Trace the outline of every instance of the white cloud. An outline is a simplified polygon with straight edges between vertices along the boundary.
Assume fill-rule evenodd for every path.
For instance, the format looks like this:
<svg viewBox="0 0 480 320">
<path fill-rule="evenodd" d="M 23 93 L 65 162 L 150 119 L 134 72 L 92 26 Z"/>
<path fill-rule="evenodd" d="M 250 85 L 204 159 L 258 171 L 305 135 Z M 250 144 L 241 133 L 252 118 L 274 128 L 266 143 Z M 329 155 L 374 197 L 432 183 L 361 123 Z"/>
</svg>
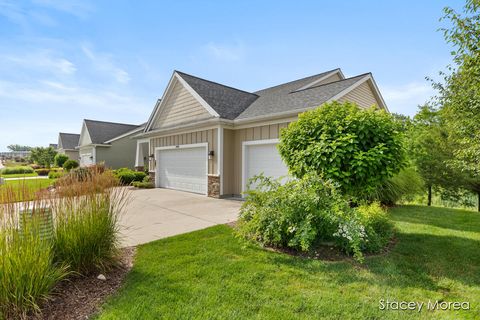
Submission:
<svg viewBox="0 0 480 320">
<path fill-rule="evenodd" d="M 245 57 L 246 53 L 246 48 L 243 43 L 239 42 L 232 45 L 218 44 L 211 42 L 204 46 L 204 48 L 208 54 L 217 59 L 225 61 L 237 61 L 241 60 Z"/>
<path fill-rule="evenodd" d="M 124 84 L 129 83 L 130 79 L 129 73 L 114 64 L 113 59 L 111 55 L 99 53 L 95 53 L 88 45 L 82 45 L 81 48 L 86 57 L 91 61 L 94 67 L 98 70 L 103 72 L 108 75 L 112 76 L 117 82 Z"/>
<path fill-rule="evenodd" d="M 41 50 L 39 51 L 22 55 L 16 54 L 12 54 L 0 55 L 0 68 L 3 64 L 4 68 L 15 66 L 17 68 L 21 68 L 30 71 L 37 71 L 42 70 L 50 73 L 70 75 L 76 72 L 77 68 L 72 62 L 64 58 L 57 57 L 48 50 Z"/>
<path fill-rule="evenodd" d="M 383 86 L 381 89 L 382 94 L 391 112 L 402 113 L 408 115 L 413 115 L 416 113 L 418 105 L 421 105 L 430 100 L 430 99 L 435 93 L 435 91 L 428 82 L 412 82 L 403 85 L 393 86 Z"/>
</svg>

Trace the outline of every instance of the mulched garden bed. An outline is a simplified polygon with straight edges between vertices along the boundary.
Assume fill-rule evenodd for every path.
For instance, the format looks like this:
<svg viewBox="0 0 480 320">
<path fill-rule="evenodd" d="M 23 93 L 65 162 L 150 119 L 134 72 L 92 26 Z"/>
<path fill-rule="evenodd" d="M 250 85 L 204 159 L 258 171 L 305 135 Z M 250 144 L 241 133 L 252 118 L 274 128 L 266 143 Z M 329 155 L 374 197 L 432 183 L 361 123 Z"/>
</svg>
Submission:
<svg viewBox="0 0 480 320">
<path fill-rule="evenodd" d="M 67 320 L 88 319 L 99 310 L 99 308 L 106 298 L 116 292 L 120 287 L 126 275 L 132 269 L 136 247 L 122 248 L 122 256 L 120 266 L 105 274 L 106 280 L 97 279 L 98 274 L 89 276 L 70 279 L 59 284 L 55 289 L 55 296 L 43 306 L 40 314 L 31 318 L 36 320 L 45 319 L 45 320 L 58 319 Z"/>
</svg>

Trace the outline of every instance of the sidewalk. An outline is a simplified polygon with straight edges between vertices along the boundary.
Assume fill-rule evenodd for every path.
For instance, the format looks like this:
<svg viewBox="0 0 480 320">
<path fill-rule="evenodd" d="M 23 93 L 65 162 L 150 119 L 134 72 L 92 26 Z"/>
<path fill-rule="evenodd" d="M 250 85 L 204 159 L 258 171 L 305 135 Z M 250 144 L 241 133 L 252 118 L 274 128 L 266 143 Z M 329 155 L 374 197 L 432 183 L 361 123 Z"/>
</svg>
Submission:
<svg viewBox="0 0 480 320">
<path fill-rule="evenodd" d="M 6 181 L 17 180 L 25 180 L 42 179 L 48 179 L 48 176 L 35 176 L 33 177 L 22 177 L 8 178 L 4 177 L 2 178 Z"/>
</svg>

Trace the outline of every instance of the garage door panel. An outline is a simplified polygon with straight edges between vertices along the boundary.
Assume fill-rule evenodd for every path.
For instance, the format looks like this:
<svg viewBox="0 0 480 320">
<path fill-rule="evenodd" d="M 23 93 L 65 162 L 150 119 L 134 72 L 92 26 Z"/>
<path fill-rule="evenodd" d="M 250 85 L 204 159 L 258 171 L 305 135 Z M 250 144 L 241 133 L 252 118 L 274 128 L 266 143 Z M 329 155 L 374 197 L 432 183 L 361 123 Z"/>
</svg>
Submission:
<svg viewBox="0 0 480 320">
<path fill-rule="evenodd" d="M 205 147 L 193 147 L 191 148 L 184 148 L 159 150 L 157 154 L 157 170 L 159 187 L 167 188 L 198 193 L 207 194 L 207 159 Z"/>
<path fill-rule="evenodd" d="M 259 144 L 245 145 L 245 149 L 244 162 L 245 160 L 244 187 L 246 191 L 248 182 L 254 176 L 262 173 L 268 177 L 279 178 L 288 175 L 288 170 L 281 157 L 274 142 L 270 144 Z M 251 190 L 255 188 L 255 183 L 250 186 Z"/>
</svg>

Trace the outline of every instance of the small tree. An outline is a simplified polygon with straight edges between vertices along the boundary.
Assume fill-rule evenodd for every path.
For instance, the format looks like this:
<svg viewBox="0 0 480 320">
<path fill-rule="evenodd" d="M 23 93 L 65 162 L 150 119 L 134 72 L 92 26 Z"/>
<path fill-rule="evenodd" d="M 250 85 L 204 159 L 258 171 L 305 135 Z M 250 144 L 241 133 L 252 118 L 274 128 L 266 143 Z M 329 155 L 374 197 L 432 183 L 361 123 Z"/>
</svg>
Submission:
<svg viewBox="0 0 480 320">
<path fill-rule="evenodd" d="M 33 162 L 45 167 L 49 168 L 53 163 L 54 165 L 54 160 L 57 153 L 52 147 L 45 148 L 43 147 L 36 147 L 31 150 L 30 158 Z"/>
<path fill-rule="evenodd" d="M 69 159 L 63 164 L 63 168 L 67 171 L 69 171 L 78 167 L 79 167 L 79 163 L 75 160 Z"/>
<path fill-rule="evenodd" d="M 310 172 L 317 172 L 327 179 L 332 179 L 338 182 L 344 192 L 351 196 L 364 197 L 375 191 L 378 186 L 397 173 L 405 164 L 405 153 L 402 136 L 402 124 L 385 111 L 381 111 L 375 108 L 362 109 L 353 103 L 345 103 L 333 102 L 299 115 L 298 121 L 291 123 L 286 129 L 282 130 L 279 148 L 280 154 L 294 176 L 301 177 Z"/>
<path fill-rule="evenodd" d="M 60 154 L 60 153 L 56 155 L 54 159 L 55 165 L 55 166 L 59 167 L 63 167 L 64 163 L 68 160 L 69 160 L 69 157 L 65 154 Z"/>
</svg>

